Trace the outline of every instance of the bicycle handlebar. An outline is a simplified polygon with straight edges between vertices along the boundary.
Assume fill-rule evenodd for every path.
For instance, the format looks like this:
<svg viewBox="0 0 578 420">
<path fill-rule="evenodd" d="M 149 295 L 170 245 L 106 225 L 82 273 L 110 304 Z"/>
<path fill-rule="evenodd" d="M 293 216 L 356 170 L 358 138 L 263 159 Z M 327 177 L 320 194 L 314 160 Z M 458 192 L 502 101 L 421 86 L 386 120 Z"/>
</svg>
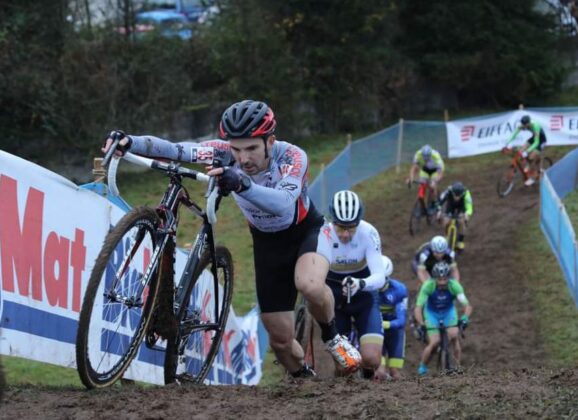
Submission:
<svg viewBox="0 0 578 420">
<path fill-rule="evenodd" d="M 117 171 L 121 158 L 136 165 L 158 170 L 165 172 L 173 172 L 182 176 L 200 181 L 209 183 L 207 198 L 207 207 L 206 211 L 208 219 L 211 224 L 215 224 L 217 220 L 216 211 L 217 198 L 219 194 L 218 188 L 215 188 L 214 177 L 211 177 L 201 172 L 183 167 L 173 162 L 164 162 L 140 156 L 127 152 L 121 157 L 117 156 L 113 156 L 118 141 L 116 139 L 103 160 L 103 167 L 105 163 L 107 156 L 110 162 L 107 172 L 107 180 L 110 191 L 115 197 L 120 195 L 116 180 Z"/>
</svg>

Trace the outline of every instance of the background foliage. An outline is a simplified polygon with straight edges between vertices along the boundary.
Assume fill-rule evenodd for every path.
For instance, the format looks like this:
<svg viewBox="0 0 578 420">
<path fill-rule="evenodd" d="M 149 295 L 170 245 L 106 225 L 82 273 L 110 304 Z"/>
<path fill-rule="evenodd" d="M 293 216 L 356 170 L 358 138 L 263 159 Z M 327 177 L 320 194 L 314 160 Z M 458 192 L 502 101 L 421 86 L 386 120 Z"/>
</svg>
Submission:
<svg viewBox="0 0 578 420">
<path fill-rule="evenodd" d="M 297 139 L 316 134 L 380 129 L 393 119 L 422 112 L 440 111 L 445 108 L 511 107 L 521 102 L 540 104 L 560 92 L 562 79 L 571 66 L 560 60 L 564 40 L 550 16 L 534 11 L 529 0 L 522 8 L 517 0 L 410 1 L 352 0 L 341 2 L 326 0 L 220 0 L 220 12 L 208 23 L 195 28 L 193 39 L 166 38 L 154 33 L 140 38 L 130 33 L 136 0 L 115 0 L 117 18 L 101 23 L 75 19 L 76 13 L 97 0 L 40 0 L 33 2 L 0 0 L 0 148 L 38 162 L 49 158 L 94 153 L 95 145 L 110 129 L 121 128 L 131 132 L 149 132 L 173 138 L 187 138 L 213 134 L 219 114 L 229 103 L 244 98 L 263 98 L 281 115 L 279 136 Z M 128 36 L 119 34 L 119 27 L 129 28 Z"/>
</svg>

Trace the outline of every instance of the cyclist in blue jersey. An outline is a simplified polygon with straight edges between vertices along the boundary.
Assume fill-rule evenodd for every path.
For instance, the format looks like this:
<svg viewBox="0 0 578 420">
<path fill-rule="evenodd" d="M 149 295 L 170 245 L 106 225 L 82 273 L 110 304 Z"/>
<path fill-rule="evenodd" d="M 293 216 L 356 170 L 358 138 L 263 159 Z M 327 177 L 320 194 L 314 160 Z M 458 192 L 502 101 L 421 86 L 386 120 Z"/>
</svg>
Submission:
<svg viewBox="0 0 578 420">
<path fill-rule="evenodd" d="M 364 377 L 372 379 L 380 364 L 383 340 L 381 316 L 376 303 L 376 291 L 385 285 L 385 270 L 381 254 L 381 240 L 378 231 L 369 223 L 362 219 L 364 210 L 362 202 L 355 192 L 347 190 L 337 192 L 333 197 L 329 207 L 330 222 L 322 227 L 319 241 L 322 251 L 331 255 L 327 283 L 334 294 L 336 323 L 339 333 L 348 336 L 351 332 L 354 323 L 359 338 L 362 372 Z"/>
<path fill-rule="evenodd" d="M 423 283 L 418 294 L 414 315 L 420 332 L 428 337 L 428 343 L 423 351 L 418 369 L 418 375 L 422 376 L 428 373 L 427 364 L 433 351 L 440 344 L 439 323 L 442 319 L 447 328 L 447 333 L 458 366 L 461 359 L 461 348 L 458 336 L 460 325 L 464 328 L 467 326 L 473 309 L 465 295 L 463 286 L 456 280 L 450 277 L 450 266 L 444 262 L 439 262 L 432 269 L 432 278 Z M 455 304 L 456 299 L 464 308 L 463 314 L 459 320 Z"/>
<path fill-rule="evenodd" d="M 141 155 L 187 162 L 211 164 L 216 156 L 227 166 L 210 168 L 208 175 L 217 177 L 219 189 L 224 193 L 231 193 L 248 222 L 253 242 L 257 297 L 263 323 L 269 335 L 269 341 L 278 361 L 295 377 L 314 376 L 314 371 L 304 363 L 304 351 L 294 337 L 294 311 L 298 290 L 306 298 L 310 312 L 320 325 L 322 339 L 335 361 L 346 371 L 357 371 L 362 357 L 344 336 L 339 335 L 335 323 L 334 300 L 332 292 L 325 282 L 329 268 L 330 255 L 320 250 L 318 241 L 320 229 L 324 222 L 323 216 L 316 210 L 308 195 L 308 158 L 306 153 L 297 146 L 277 139 L 274 133 L 277 123 L 272 109 L 264 102 L 245 100 L 231 105 L 222 114 L 219 129 L 221 140 L 212 140 L 199 143 L 187 142 L 175 143 L 152 136 L 127 136 L 121 132 L 113 132 L 106 141 L 103 152 L 107 151 L 115 138 L 122 137 L 116 152 L 121 154 L 127 151 Z"/>
<path fill-rule="evenodd" d="M 384 329 L 384 340 L 382 354 L 381 364 L 376 374 L 376 379 L 385 379 L 390 377 L 395 380 L 401 379 L 401 370 L 404 364 L 405 350 L 405 330 L 408 296 L 408 291 L 406 286 L 400 281 L 390 277 L 393 271 L 393 263 L 388 257 L 382 256 L 385 267 L 385 285 L 378 293 L 378 301 L 379 307 L 382 317 L 382 325 Z"/>
</svg>

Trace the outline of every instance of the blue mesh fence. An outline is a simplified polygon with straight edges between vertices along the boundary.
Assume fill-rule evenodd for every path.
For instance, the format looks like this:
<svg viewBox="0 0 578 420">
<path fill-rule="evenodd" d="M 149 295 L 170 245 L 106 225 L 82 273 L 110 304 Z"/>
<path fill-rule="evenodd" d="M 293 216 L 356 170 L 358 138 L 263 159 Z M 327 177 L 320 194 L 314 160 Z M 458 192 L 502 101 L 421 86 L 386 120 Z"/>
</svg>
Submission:
<svg viewBox="0 0 578 420">
<path fill-rule="evenodd" d="M 429 144 L 436 149 L 445 157 L 447 156 L 447 147 L 445 122 L 433 122 L 401 121 L 401 122 L 371 135 L 351 143 L 329 164 L 324 168 L 310 186 L 310 196 L 316 206 L 322 213 L 326 212 L 330 197 L 336 192 L 343 189 L 348 189 L 361 182 L 399 164 L 410 162 L 413 158 L 415 151 L 424 144 Z"/>
<path fill-rule="evenodd" d="M 445 123 L 440 121 L 400 121 L 399 123 L 350 144 L 329 164 L 321 171 L 310 187 L 310 197 L 319 211 L 326 214 L 330 197 L 339 190 L 351 188 L 355 185 L 388 169 L 411 161 L 416 150 L 424 144 L 429 144 L 440 152 L 443 157 L 447 157 L 447 136 Z M 578 148 L 551 168 L 542 181 L 543 185 L 540 202 L 541 210 L 541 227 L 559 261 L 576 304 L 578 307 L 578 249 L 573 228 L 569 220 L 561 199 L 576 188 L 578 176 Z M 578 108 L 532 108 L 537 111 L 576 111 Z M 472 117 L 472 119 L 490 118 L 501 113 L 491 115 Z"/>
<path fill-rule="evenodd" d="M 578 167 L 578 149 L 575 149 L 549 169 L 541 182 L 540 207 L 540 222 L 542 230 L 549 242 L 552 249 L 558 260 L 564 274 L 569 289 L 578 307 L 578 246 L 574 229 L 561 200 L 576 188 Z"/>
</svg>

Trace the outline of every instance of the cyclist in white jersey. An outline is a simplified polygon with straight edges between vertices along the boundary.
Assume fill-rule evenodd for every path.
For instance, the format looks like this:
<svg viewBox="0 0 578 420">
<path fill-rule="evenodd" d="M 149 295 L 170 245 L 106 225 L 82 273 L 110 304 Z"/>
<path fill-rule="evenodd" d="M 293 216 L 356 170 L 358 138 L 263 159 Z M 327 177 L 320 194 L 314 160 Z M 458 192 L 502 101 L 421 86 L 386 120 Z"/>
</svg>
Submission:
<svg viewBox="0 0 578 420">
<path fill-rule="evenodd" d="M 319 230 L 323 224 L 323 218 L 315 209 L 307 194 L 308 162 L 306 153 L 297 146 L 275 139 L 276 120 L 272 109 L 262 102 L 247 100 L 232 104 L 222 115 L 219 130 L 221 139 L 197 143 L 189 142 L 175 143 L 152 136 L 125 136 L 119 143 L 118 154 L 127 151 L 141 155 L 195 163 L 211 164 L 215 155 L 229 167 L 210 168 L 208 175 L 217 176 L 221 193 L 231 192 L 249 224 L 253 242 L 257 297 L 264 325 L 269 334 L 270 345 L 280 363 L 295 377 L 315 376 L 313 370 L 305 364 L 303 350 L 294 338 L 294 317 L 293 312 L 298 290 L 307 299 L 309 311 L 319 324 L 326 347 L 338 364 L 346 371 L 356 371 L 360 364 L 361 355 L 343 336 L 338 334 L 335 323 L 333 294 L 325 282 L 329 266 L 330 255 L 321 251 L 318 245 Z M 105 143 L 104 152 L 109 150 L 112 134 Z"/>
<path fill-rule="evenodd" d="M 362 360 L 363 376 L 371 379 L 380 365 L 383 340 L 382 318 L 377 302 L 376 291 L 385 285 L 385 267 L 381 252 L 381 241 L 378 231 L 369 223 L 363 220 L 363 205 L 356 192 L 345 190 L 336 193 L 330 203 L 329 212 L 332 222 L 324 225 L 321 229 L 319 245 L 328 249 L 323 253 L 331 253 L 330 268 L 327 282 L 334 295 L 336 308 L 335 312 L 337 329 L 340 334 L 349 335 L 352 330 L 352 320 L 356 328 Z"/>
</svg>

